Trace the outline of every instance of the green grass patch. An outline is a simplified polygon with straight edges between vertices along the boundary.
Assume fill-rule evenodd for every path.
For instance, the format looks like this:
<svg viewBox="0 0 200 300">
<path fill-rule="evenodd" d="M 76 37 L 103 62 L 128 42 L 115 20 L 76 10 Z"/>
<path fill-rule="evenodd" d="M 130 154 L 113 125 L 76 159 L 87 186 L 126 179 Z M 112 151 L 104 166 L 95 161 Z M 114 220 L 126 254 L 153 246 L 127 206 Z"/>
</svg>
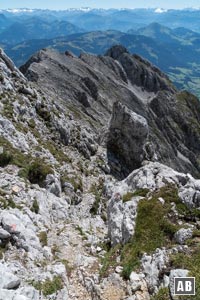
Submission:
<svg viewBox="0 0 200 300">
<path fill-rule="evenodd" d="M 44 121 L 49 122 L 51 121 L 51 114 L 47 106 L 46 107 L 44 103 L 40 103 L 42 104 L 40 105 L 37 107 L 36 106 L 36 111 L 37 113 Z"/>
<path fill-rule="evenodd" d="M 37 184 L 41 187 L 44 187 L 44 182 L 48 174 L 52 174 L 54 173 L 53 170 L 50 165 L 49 165 L 44 161 L 41 159 L 33 159 L 32 161 L 27 163 L 18 173 L 19 176 L 29 180 L 32 184 Z M 34 202 L 31 210 L 37 213 L 38 208 L 36 202 Z"/>
<path fill-rule="evenodd" d="M 3 115 L 8 118 L 12 120 L 13 118 L 14 110 L 12 102 L 11 104 L 9 100 L 5 100 L 7 101 L 5 102 L 4 103 L 2 114 Z"/>
<path fill-rule="evenodd" d="M 10 152 L 2 150 L 4 151 L 1 153 L 0 154 L 0 167 L 4 167 L 8 165 L 10 162 L 11 164 L 11 162 L 13 158 Z"/>
<path fill-rule="evenodd" d="M 195 277 L 196 281 L 196 295 L 194 296 L 180 296 L 179 300 L 200 300 L 200 249 L 199 245 L 190 253 L 178 253 L 174 255 L 171 256 L 171 264 L 173 268 L 179 268 L 188 269 L 189 271 L 189 276 L 194 277 Z"/>
<path fill-rule="evenodd" d="M 73 270 L 74 269 L 73 266 L 71 266 L 69 261 L 65 259 L 61 259 L 60 261 L 65 267 L 66 272 L 68 277 L 70 277 Z"/>
<path fill-rule="evenodd" d="M 33 287 L 38 290 L 42 292 L 44 296 L 52 295 L 53 294 L 59 290 L 61 290 L 63 287 L 63 283 L 60 277 L 61 276 L 54 276 L 52 280 L 48 279 L 47 279 L 43 282 L 32 282 Z"/>
<path fill-rule="evenodd" d="M 100 271 L 100 277 L 107 277 L 111 271 L 112 273 L 114 269 L 117 265 L 119 265 L 120 264 L 116 262 L 116 258 L 118 257 L 120 253 L 120 249 L 121 247 L 120 245 L 116 245 L 116 246 L 112 248 L 107 252 L 102 260 L 102 267 Z"/>
<path fill-rule="evenodd" d="M 41 231 L 39 234 L 39 238 L 40 242 L 43 247 L 48 245 L 47 236 L 47 235 L 46 231 Z"/>
<path fill-rule="evenodd" d="M 134 197 L 135 195 L 135 197 L 137 196 L 146 197 L 146 196 L 149 191 L 149 189 L 145 188 L 141 189 L 139 189 L 134 192 L 128 192 L 124 195 L 123 196 L 122 198 L 123 202 L 127 202 L 131 200 L 133 196 Z"/>
<path fill-rule="evenodd" d="M 127 202 L 131 200 L 134 195 L 134 192 L 126 192 L 128 193 L 124 194 L 122 198 L 123 202 Z"/>
<path fill-rule="evenodd" d="M 39 213 L 39 205 L 37 199 L 34 199 L 31 209 L 31 211 L 37 214 Z"/>
<path fill-rule="evenodd" d="M 171 202 L 179 201 L 177 197 L 178 193 L 176 188 L 172 186 L 166 186 L 153 194 L 152 200 L 144 199 L 140 200 L 138 206 L 136 222 L 135 233 L 132 239 L 122 248 L 121 258 L 123 266 L 123 270 L 122 274 L 125 279 L 129 278 L 130 274 L 133 270 L 137 270 L 140 266 L 140 259 L 144 252 L 149 253 L 155 252 L 156 248 L 160 248 L 165 246 L 169 246 L 172 242 L 173 237 L 175 232 L 179 229 L 179 226 L 175 225 L 168 219 L 167 215 L 171 208 Z M 163 206 L 157 198 L 162 197 L 165 199 L 165 203 Z"/>
<path fill-rule="evenodd" d="M 0 137 L 0 147 L 3 147 L 3 154 L 0 159 L 2 166 L 8 164 L 13 164 L 19 166 L 17 167 L 22 167 L 27 166 L 31 158 L 30 155 L 28 156 L 24 154 L 19 150 L 18 149 L 13 147 L 11 143 L 9 141 L 2 137 Z"/>
<path fill-rule="evenodd" d="M 83 230 L 80 226 L 77 226 L 76 229 L 83 238 L 83 239 L 87 239 L 87 236 Z"/>
<path fill-rule="evenodd" d="M 16 204 L 12 198 L 12 197 L 7 198 L 3 197 L 0 196 L 0 208 L 5 209 L 12 208 L 16 208 L 20 209 L 22 208 L 21 205 Z"/>
<path fill-rule="evenodd" d="M 49 150 L 49 151 L 56 159 L 59 163 L 64 163 L 62 162 L 70 163 L 72 162 L 71 158 L 68 157 L 62 150 L 63 149 L 58 148 L 54 143 L 50 141 L 46 141 L 45 143 L 42 143 L 43 147 Z"/>
<path fill-rule="evenodd" d="M 169 290 L 170 289 L 166 287 L 164 288 L 160 288 L 157 294 L 151 297 L 150 299 L 153 300 L 170 300 Z"/>
<path fill-rule="evenodd" d="M 200 217 L 200 209 L 194 208 L 188 208 L 185 204 L 180 202 L 181 203 L 177 203 L 176 206 L 178 213 L 183 216 L 184 219 L 194 221 L 197 219 L 195 218 L 199 219 Z"/>
<path fill-rule="evenodd" d="M 101 201 L 101 199 L 103 191 L 103 182 L 100 181 L 97 185 L 96 183 L 92 185 L 89 192 L 93 194 L 95 196 L 95 200 L 90 210 L 90 213 L 93 215 L 97 215 L 98 213 L 99 208 Z"/>
<path fill-rule="evenodd" d="M 66 174 L 65 174 L 61 176 L 61 184 L 63 188 L 65 182 L 69 182 L 74 188 L 74 191 L 77 192 L 77 190 L 81 190 L 79 191 L 83 192 L 83 184 L 82 180 L 80 176 L 70 176 Z"/>
<path fill-rule="evenodd" d="M 42 161 L 43 160 L 38 159 L 30 164 L 28 168 L 27 177 L 32 184 L 39 184 L 42 188 L 44 184 L 44 180 L 45 180 L 47 175 L 49 174 L 53 174 L 53 171 L 51 167 L 47 164 Z"/>
</svg>

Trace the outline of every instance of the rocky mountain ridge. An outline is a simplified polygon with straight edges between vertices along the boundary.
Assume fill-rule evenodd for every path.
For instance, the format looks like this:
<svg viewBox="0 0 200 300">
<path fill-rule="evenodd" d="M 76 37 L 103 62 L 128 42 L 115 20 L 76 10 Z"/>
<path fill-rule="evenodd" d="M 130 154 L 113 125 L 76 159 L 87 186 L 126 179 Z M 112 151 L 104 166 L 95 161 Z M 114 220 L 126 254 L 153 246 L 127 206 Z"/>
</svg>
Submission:
<svg viewBox="0 0 200 300">
<path fill-rule="evenodd" d="M 130 126 L 131 122 L 128 109 L 123 111 L 120 105 L 112 107 L 116 100 L 120 102 L 128 108 L 146 119 L 148 123 L 145 138 L 142 158 L 160 161 L 180 171 L 187 172 L 188 168 L 197 177 L 199 173 L 198 154 L 199 149 L 198 142 L 199 138 L 198 134 L 200 111 L 199 100 L 187 92 L 177 92 L 165 74 L 140 57 L 132 55 L 122 46 L 114 46 L 103 56 L 95 56 L 83 53 L 78 59 L 69 53 L 61 54 L 51 50 L 40 51 L 23 66 L 21 70 L 29 80 L 37 83 L 43 91 L 51 96 L 56 93 L 63 105 L 70 105 L 76 101 L 78 114 L 84 113 L 91 122 L 97 121 L 97 126 L 93 123 L 94 127 L 107 126 L 113 108 L 114 109 L 107 141 L 109 161 L 114 155 L 114 160 L 118 159 L 130 173 L 135 166 L 140 167 L 142 160 L 128 155 L 123 149 L 120 155 L 120 149 L 129 147 L 135 141 L 125 132 Z M 125 141 L 116 135 L 118 130 L 120 135 L 125 137 Z M 125 143 L 122 147 L 118 141 Z M 130 157 L 132 161 L 125 161 Z M 123 121 L 123 126 L 119 123 Z"/>
<path fill-rule="evenodd" d="M 0 56 L 0 192 L 0 272 L 4 278 L 0 285 L 0 298 L 8 300 L 70 299 L 117 300 L 168 299 L 173 298 L 173 277 L 190 274 L 195 274 L 198 289 L 200 285 L 198 269 L 199 217 L 199 200 L 200 182 L 188 173 L 199 176 L 198 158 L 199 154 L 199 102 L 194 96 L 186 92 L 178 92 L 163 73 L 140 57 L 130 55 L 126 49 L 119 45 L 110 49 L 105 56 L 95 56 L 84 54 L 79 58 L 68 52 L 61 54 L 48 50 L 42 50 L 31 58 L 21 69 L 23 75 L 1 49 Z"/>
</svg>

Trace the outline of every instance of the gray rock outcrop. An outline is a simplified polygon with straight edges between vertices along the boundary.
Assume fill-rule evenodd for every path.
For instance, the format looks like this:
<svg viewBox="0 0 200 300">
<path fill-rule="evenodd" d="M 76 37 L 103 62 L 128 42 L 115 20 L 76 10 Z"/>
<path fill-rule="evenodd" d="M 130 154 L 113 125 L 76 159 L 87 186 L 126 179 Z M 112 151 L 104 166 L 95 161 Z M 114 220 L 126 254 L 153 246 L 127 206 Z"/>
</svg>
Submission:
<svg viewBox="0 0 200 300">
<path fill-rule="evenodd" d="M 174 277 L 188 277 L 188 275 L 189 271 L 185 269 L 173 269 L 175 270 L 171 270 L 170 273 L 169 277 L 170 281 L 169 286 L 170 290 L 170 294 L 173 300 L 177 299 L 176 295 L 175 297 L 174 294 Z"/>
<path fill-rule="evenodd" d="M 188 208 L 200 208 L 198 202 L 193 203 L 194 197 L 187 198 L 186 202 L 182 192 L 185 189 L 192 189 L 197 194 L 200 186 L 200 181 L 194 179 L 191 175 L 187 174 L 179 173 L 168 167 L 159 163 L 148 162 L 142 167 L 134 171 L 125 179 L 116 183 L 112 187 L 108 187 L 110 191 L 109 192 L 112 196 L 108 203 L 108 234 L 113 245 L 120 243 L 125 243 L 134 235 L 135 222 L 137 214 L 137 207 L 138 203 L 142 197 L 134 196 L 135 191 L 142 189 L 146 189 L 152 191 L 158 190 L 163 187 L 169 185 L 175 186 L 177 188 L 180 199 Z M 186 239 L 191 238 L 193 229 L 189 228 L 190 229 L 180 229 L 175 235 L 177 242 L 181 244 L 185 242 Z M 128 193 L 133 194 L 129 200 L 124 203 L 122 199 Z"/>
<path fill-rule="evenodd" d="M 141 197 L 134 197 L 129 201 L 125 203 L 123 203 L 121 196 L 117 191 L 110 200 L 108 204 L 108 235 L 110 239 L 113 246 L 117 244 L 124 243 L 124 244 L 128 242 L 133 235 L 134 233 L 135 223 L 137 212 L 137 205 Z"/>
<path fill-rule="evenodd" d="M 145 118 L 137 114 L 126 107 L 119 102 L 115 102 L 113 106 L 113 111 L 111 120 L 109 126 L 108 139 L 107 144 L 108 152 L 108 157 L 112 157 L 113 154 L 123 162 L 124 169 L 128 172 L 141 166 L 142 161 L 146 158 L 145 147 L 148 138 L 149 130 L 147 122 Z"/>
<path fill-rule="evenodd" d="M 157 249 L 153 255 L 143 255 L 142 259 L 141 259 L 143 270 L 148 286 L 148 287 L 151 292 L 151 293 L 157 291 L 159 286 L 160 286 L 160 280 L 159 276 L 161 272 L 167 268 L 167 264 L 169 260 L 169 257 L 166 249 L 160 250 L 162 249 Z"/>
<path fill-rule="evenodd" d="M 182 228 L 176 232 L 175 235 L 175 239 L 177 243 L 182 245 L 183 244 L 189 239 L 192 238 L 193 234 L 193 229 L 191 228 L 186 229 Z"/>
<path fill-rule="evenodd" d="M 9 271 L 8 267 L 7 269 L 2 263 L 0 266 L 0 274 L 1 280 L 0 285 L 0 289 L 5 289 L 10 290 L 15 289 L 19 287 L 21 281 L 20 280 L 18 277 L 10 272 Z"/>
</svg>

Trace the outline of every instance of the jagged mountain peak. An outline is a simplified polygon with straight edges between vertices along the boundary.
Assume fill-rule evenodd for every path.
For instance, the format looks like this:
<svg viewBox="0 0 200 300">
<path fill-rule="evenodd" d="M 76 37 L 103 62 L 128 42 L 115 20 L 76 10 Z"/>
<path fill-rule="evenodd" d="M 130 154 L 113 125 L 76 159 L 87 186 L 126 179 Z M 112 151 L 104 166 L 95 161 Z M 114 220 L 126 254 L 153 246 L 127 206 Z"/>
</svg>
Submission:
<svg viewBox="0 0 200 300">
<path fill-rule="evenodd" d="M 114 59 L 118 59 L 121 55 L 125 53 L 129 54 L 128 50 L 123 46 L 121 45 L 116 45 L 112 47 L 108 50 L 107 51 L 105 54 L 105 56 L 109 56 L 113 58 Z"/>
</svg>

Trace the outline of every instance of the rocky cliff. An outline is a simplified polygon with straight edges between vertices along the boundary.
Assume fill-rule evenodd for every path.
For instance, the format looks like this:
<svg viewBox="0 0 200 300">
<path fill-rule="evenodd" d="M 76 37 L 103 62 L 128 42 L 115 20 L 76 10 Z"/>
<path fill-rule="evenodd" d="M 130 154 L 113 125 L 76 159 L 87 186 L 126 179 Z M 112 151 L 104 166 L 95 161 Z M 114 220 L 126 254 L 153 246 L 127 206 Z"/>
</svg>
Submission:
<svg viewBox="0 0 200 300">
<path fill-rule="evenodd" d="M 56 98 L 62 105 L 76 112 L 84 121 L 89 122 L 95 132 L 102 137 L 102 127 L 104 134 L 108 137 L 107 142 L 108 158 L 112 173 L 122 178 L 139 166 L 144 159 L 162 162 L 167 165 L 184 172 L 190 171 L 194 176 L 199 176 L 199 130 L 200 104 L 196 97 L 184 91 L 180 92 L 175 89 L 165 74 L 143 59 L 136 55 L 131 55 L 123 46 L 114 46 L 103 56 L 95 56 L 86 54 L 76 57 L 69 53 L 61 54 L 51 50 L 42 50 L 32 57 L 21 69 L 25 76 L 32 82 L 36 82 L 45 93 Z M 128 155 L 128 150 L 135 148 L 135 139 L 130 135 L 130 131 L 135 132 L 134 128 L 137 116 L 130 116 L 128 110 L 132 111 L 146 119 L 146 127 L 145 141 L 142 133 L 138 146 L 142 144 L 141 158 Z M 111 118 L 110 124 L 108 129 L 109 118 Z M 122 109 L 121 105 L 128 108 Z M 119 101 L 119 105 L 113 104 Z"/>
<path fill-rule="evenodd" d="M 2 50 L 0 54 L 0 259 L 0 273 L 3 279 L 0 284 L 0 298 L 8 300 L 70 299 L 111 300 L 173 299 L 173 277 L 178 276 L 195 275 L 198 289 L 200 285 L 200 276 L 197 268 L 199 261 L 198 251 L 200 220 L 200 186 L 199 177 L 200 106 L 197 98 L 184 91 L 177 91 L 167 77 L 158 69 L 137 55 L 132 55 L 122 46 L 114 46 L 103 56 L 95 56 L 83 53 L 79 58 L 68 52 L 62 54 L 48 49 L 42 50 L 34 55 L 19 71 Z"/>
</svg>

